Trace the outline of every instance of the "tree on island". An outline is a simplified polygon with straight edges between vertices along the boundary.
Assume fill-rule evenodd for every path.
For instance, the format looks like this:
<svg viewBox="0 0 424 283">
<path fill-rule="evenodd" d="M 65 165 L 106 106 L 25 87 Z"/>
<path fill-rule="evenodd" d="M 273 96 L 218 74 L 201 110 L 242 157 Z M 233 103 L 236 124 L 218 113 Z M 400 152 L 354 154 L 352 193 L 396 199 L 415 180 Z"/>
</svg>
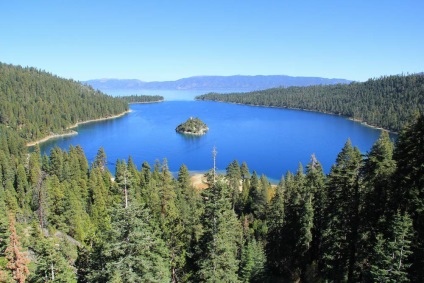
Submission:
<svg viewBox="0 0 424 283">
<path fill-rule="evenodd" d="M 206 133 L 209 129 L 205 123 L 198 118 L 196 117 L 197 118 L 190 117 L 187 121 L 177 126 L 176 131 L 180 133 L 186 134 L 197 135 L 202 135 Z"/>
</svg>

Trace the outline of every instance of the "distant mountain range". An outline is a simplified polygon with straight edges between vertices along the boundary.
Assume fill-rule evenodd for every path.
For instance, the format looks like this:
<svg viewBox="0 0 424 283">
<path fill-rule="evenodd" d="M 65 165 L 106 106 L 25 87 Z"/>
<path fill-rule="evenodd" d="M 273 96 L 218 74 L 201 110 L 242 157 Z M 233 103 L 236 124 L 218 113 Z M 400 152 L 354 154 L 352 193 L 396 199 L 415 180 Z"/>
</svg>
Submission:
<svg viewBox="0 0 424 283">
<path fill-rule="evenodd" d="M 125 89 L 132 90 L 130 89 L 163 90 L 207 90 L 216 89 L 255 90 L 259 90 L 277 87 L 302 86 L 340 84 L 347 84 L 352 81 L 344 79 L 332 79 L 316 77 L 295 77 L 283 75 L 264 75 L 250 76 L 236 75 L 234 76 L 198 76 L 180 79 L 175 81 L 147 82 L 135 79 L 96 79 L 83 82 L 99 90 Z"/>
</svg>

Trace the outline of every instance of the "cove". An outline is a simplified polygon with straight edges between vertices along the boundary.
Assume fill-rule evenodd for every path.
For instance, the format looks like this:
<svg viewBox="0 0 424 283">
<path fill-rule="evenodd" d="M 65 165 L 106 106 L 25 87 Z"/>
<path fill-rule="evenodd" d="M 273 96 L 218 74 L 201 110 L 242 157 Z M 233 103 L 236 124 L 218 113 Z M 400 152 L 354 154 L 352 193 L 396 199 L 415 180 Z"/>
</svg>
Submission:
<svg viewBox="0 0 424 283">
<path fill-rule="evenodd" d="M 265 174 L 271 181 L 277 181 L 289 170 L 294 173 L 301 162 L 305 167 L 313 153 L 321 163 L 326 173 L 328 173 L 338 154 L 348 139 L 364 153 L 368 151 L 380 135 L 380 131 L 339 116 L 306 111 L 239 105 L 205 101 L 181 100 L 147 104 L 132 104 L 130 108 L 132 112 L 120 118 L 81 125 L 76 128 L 78 135 L 51 140 L 40 145 L 41 152 L 47 155 L 54 146 L 66 149 L 80 144 L 91 164 L 100 146 L 104 148 L 107 155 L 109 169 L 114 172 L 116 159 L 127 159 L 130 155 L 139 169 L 145 160 L 153 167 L 156 160 L 162 161 L 166 158 L 171 171 L 176 172 L 183 163 L 193 172 L 205 172 L 213 167 L 212 150 L 215 145 L 217 152 L 217 169 L 224 172 L 229 163 L 236 159 L 241 163 L 245 161 L 251 171 L 255 170 L 259 174 Z M 175 132 L 175 127 L 190 117 L 198 117 L 207 124 L 210 130 L 204 136 L 188 136 Z"/>
</svg>

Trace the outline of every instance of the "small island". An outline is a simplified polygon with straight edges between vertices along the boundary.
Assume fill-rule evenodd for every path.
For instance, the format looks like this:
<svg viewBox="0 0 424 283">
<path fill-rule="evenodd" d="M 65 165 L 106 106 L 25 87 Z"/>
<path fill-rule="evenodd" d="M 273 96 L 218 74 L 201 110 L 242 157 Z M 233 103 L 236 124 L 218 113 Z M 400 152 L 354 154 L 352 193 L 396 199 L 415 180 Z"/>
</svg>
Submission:
<svg viewBox="0 0 424 283">
<path fill-rule="evenodd" d="M 196 117 L 197 118 L 190 117 L 187 121 L 177 126 L 176 131 L 177 132 L 185 134 L 194 135 L 204 135 L 209 129 L 205 123 L 198 118 Z"/>
</svg>

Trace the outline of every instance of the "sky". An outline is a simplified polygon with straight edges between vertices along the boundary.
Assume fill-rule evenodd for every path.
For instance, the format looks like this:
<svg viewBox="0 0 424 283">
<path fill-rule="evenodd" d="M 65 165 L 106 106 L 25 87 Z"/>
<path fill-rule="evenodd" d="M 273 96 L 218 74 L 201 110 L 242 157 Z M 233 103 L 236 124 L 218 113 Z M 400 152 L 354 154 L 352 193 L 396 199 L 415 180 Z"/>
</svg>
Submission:
<svg viewBox="0 0 424 283">
<path fill-rule="evenodd" d="M 104 78 L 137 79 L 144 81 L 165 81 L 200 75 L 279 75 L 339 78 L 361 81 L 386 75 L 415 73 L 424 71 L 424 1 L 420 0 L 342 0 L 278 0 L 274 1 L 230 0 L 192 0 L 166 1 L 120 0 L 112 1 L 62 0 L 46 1 L 0 0 L 0 62 L 17 65 L 34 67 L 65 78 L 81 81 Z"/>
</svg>

